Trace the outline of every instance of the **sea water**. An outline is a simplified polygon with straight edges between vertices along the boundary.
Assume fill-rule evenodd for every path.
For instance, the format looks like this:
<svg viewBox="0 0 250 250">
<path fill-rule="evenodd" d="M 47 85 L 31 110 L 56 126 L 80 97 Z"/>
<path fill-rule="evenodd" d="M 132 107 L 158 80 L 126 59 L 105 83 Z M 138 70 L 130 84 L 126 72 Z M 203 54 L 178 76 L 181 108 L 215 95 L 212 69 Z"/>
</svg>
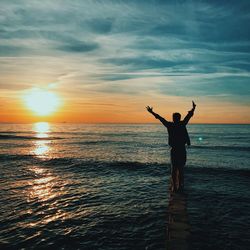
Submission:
<svg viewBox="0 0 250 250">
<path fill-rule="evenodd" d="M 166 129 L 159 124 L 60 124 L 37 123 L 33 124 L 0 124 L 0 244 L 1 248 L 34 249 L 54 247 L 56 249 L 149 249 L 166 249 L 166 232 L 168 219 L 167 212 L 169 194 L 170 160 Z M 188 158 L 185 170 L 185 184 L 188 197 L 188 211 L 191 228 L 191 235 L 188 241 L 191 249 L 246 249 L 248 237 L 250 202 L 249 180 L 250 174 L 249 158 L 250 144 L 250 125 L 197 125 L 188 125 L 192 145 L 187 148 Z"/>
</svg>

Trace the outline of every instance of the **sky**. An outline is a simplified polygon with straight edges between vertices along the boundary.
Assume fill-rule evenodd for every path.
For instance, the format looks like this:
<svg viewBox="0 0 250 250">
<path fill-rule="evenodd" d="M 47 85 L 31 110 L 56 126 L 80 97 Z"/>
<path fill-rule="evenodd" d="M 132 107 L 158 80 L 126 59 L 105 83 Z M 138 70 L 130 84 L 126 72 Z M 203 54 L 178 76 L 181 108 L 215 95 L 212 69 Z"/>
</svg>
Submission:
<svg viewBox="0 0 250 250">
<path fill-rule="evenodd" d="M 146 105 L 154 106 L 154 111 L 171 121 L 173 112 L 179 112 L 184 116 L 191 107 L 192 99 L 198 104 L 195 115 L 192 119 L 192 123 L 250 123 L 250 1 L 211 0 L 205 1 L 191 1 L 177 0 L 173 1 L 141 0 L 101 0 L 97 1 L 79 0 L 0 0 L 0 122 L 33 122 L 37 121 L 72 122 L 150 123 L 156 121 L 145 109 Z M 43 117 L 37 116 L 24 105 L 23 96 L 35 87 L 58 94 L 62 102 L 56 113 Z"/>
</svg>

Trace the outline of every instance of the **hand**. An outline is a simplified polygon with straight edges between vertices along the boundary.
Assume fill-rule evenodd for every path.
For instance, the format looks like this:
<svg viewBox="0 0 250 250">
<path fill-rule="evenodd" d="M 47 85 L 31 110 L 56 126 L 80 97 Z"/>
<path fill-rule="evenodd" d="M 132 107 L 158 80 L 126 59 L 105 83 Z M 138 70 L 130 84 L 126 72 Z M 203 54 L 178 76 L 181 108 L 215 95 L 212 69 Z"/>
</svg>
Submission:
<svg viewBox="0 0 250 250">
<path fill-rule="evenodd" d="M 193 109 L 197 108 L 196 107 L 196 103 L 195 105 L 194 101 L 192 101 Z"/>
<path fill-rule="evenodd" d="M 152 113 L 153 111 L 153 107 L 147 106 L 146 108 L 149 113 Z"/>
</svg>

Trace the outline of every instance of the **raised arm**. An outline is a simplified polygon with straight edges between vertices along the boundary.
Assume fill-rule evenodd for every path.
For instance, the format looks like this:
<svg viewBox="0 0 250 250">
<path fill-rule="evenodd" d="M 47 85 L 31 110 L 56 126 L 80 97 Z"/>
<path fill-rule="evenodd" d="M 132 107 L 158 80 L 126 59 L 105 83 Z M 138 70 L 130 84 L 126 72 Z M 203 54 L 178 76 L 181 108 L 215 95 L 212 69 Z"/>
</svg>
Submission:
<svg viewBox="0 0 250 250">
<path fill-rule="evenodd" d="M 187 125 L 190 119 L 193 115 L 196 107 L 196 103 L 195 105 L 194 101 L 192 101 L 192 108 L 189 112 L 188 110 L 188 113 L 184 119 L 183 121 L 185 125 Z"/>
<path fill-rule="evenodd" d="M 164 126 L 167 126 L 169 122 L 162 117 L 158 114 L 153 111 L 153 107 L 147 106 L 146 108 L 148 112 L 152 114 L 155 118 L 160 120 Z"/>
</svg>

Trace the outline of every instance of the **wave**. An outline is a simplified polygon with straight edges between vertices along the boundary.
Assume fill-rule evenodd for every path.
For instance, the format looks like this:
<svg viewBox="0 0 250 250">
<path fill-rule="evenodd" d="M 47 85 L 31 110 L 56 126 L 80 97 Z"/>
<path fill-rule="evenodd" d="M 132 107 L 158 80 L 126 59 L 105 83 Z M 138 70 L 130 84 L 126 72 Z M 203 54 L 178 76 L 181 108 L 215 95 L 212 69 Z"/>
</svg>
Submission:
<svg viewBox="0 0 250 250">
<path fill-rule="evenodd" d="M 246 169 L 236 168 L 238 169 L 219 167 L 207 167 L 205 166 L 201 167 L 193 165 L 188 165 L 184 168 L 186 169 L 185 171 L 190 173 L 193 174 L 202 174 L 200 175 L 210 174 L 216 176 L 217 174 L 220 175 L 224 175 L 237 176 L 235 175 L 243 176 L 249 178 L 250 176 L 250 169 Z"/>
<path fill-rule="evenodd" d="M 0 133 L 3 134 L 17 134 L 21 133 L 30 132 L 28 131 L 1 131 Z"/>
<path fill-rule="evenodd" d="M 143 142 L 137 141 L 127 141 L 111 140 L 88 140 L 86 141 L 81 141 L 71 142 L 67 142 L 67 144 L 71 144 L 84 145 L 100 145 L 104 144 L 117 145 L 131 145 L 144 146 L 148 145 Z M 159 146 L 158 144 L 157 146 Z"/>
<path fill-rule="evenodd" d="M 152 142 L 148 141 L 130 140 L 124 141 L 126 140 L 122 140 L 102 139 L 104 140 L 101 139 L 97 140 L 81 140 L 66 141 L 65 144 L 87 145 L 100 145 L 100 146 L 104 144 L 107 145 L 113 145 L 128 146 L 126 145 L 133 147 L 144 147 L 157 148 L 159 149 L 164 148 L 168 148 L 167 142 L 162 142 L 164 143 L 157 141 Z"/>
<path fill-rule="evenodd" d="M 249 152 L 250 151 L 250 147 L 248 146 L 203 146 L 197 145 L 193 145 L 190 147 L 198 149 L 202 149 L 217 150 L 215 151 L 220 150 L 226 150 L 241 151 L 245 151 Z"/>
<path fill-rule="evenodd" d="M 221 139 L 226 140 L 224 139 L 228 140 L 232 140 L 230 139 L 235 140 L 248 140 L 249 138 L 248 134 L 244 135 L 246 136 L 242 135 L 244 136 L 226 136 Z"/>
<path fill-rule="evenodd" d="M 41 138 L 43 137 L 29 136 L 14 135 L 6 134 L 0 134 L 0 140 L 52 140 L 65 139 L 61 137 L 47 137 Z"/>
<path fill-rule="evenodd" d="M 122 174 L 124 171 L 129 172 L 133 172 L 147 174 L 151 176 L 157 175 L 161 175 L 170 174 L 171 167 L 169 163 L 149 162 L 147 163 L 131 161 L 105 161 L 91 160 L 71 158 L 54 158 L 48 159 L 38 158 L 33 155 L 10 155 L 0 154 L 0 161 L 3 160 L 8 161 L 8 167 L 11 162 L 20 165 L 21 161 L 29 162 L 29 164 L 37 164 L 41 166 L 54 168 L 64 172 L 64 171 L 68 171 L 77 173 L 84 172 L 91 172 L 96 174 L 94 175 L 104 175 L 115 172 Z M 193 174 L 199 174 L 203 175 L 208 174 L 217 174 L 233 176 L 238 175 L 250 178 L 250 169 L 238 168 L 233 168 L 204 166 L 190 165 L 188 164 L 185 168 L 185 172 Z"/>
<path fill-rule="evenodd" d="M 87 145 L 93 145 L 108 144 L 119 144 L 124 143 L 122 144 L 126 144 L 129 142 L 120 141 L 104 140 L 100 140 L 96 141 L 94 140 L 91 140 L 87 141 L 83 141 L 71 142 L 68 144 L 72 144 Z"/>
</svg>

